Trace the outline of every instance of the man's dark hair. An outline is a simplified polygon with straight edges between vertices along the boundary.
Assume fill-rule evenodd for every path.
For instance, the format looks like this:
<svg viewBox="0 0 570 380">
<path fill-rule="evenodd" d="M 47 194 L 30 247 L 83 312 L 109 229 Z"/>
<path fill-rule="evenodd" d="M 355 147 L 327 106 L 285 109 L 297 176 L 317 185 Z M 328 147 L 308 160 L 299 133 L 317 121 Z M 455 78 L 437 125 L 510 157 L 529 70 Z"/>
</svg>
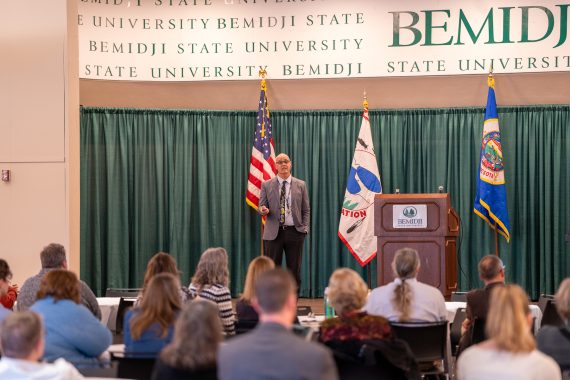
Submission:
<svg viewBox="0 0 570 380">
<path fill-rule="evenodd" d="M 284 307 L 288 298 L 292 294 L 296 294 L 296 283 L 292 275 L 287 271 L 281 268 L 275 268 L 261 274 L 255 285 L 255 292 L 258 305 L 264 313 L 275 313 L 281 311 Z"/>
<path fill-rule="evenodd" d="M 27 311 L 15 312 L 8 315 L 0 326 L 0 343 L 2 347 L 2 351 L 3 355 L 10 358 L 21 359 L 27 358 L 43 336 L 43 331 L 41 319 L 35 312 Z"/>
<path fill-rule="evenodd" d="M 66 254 L 64 246 L 56 243 L 52 243 L 42 249 L 40 256 L 41 260 L 42 268 L 61 268 L 66 260 Z"/>
<path fill-rule="evenodd" d="M 483 257 L 480 261 L 478 266 L 479 274 L 482 279 L 487 281 L 491 280 L 497 276 L 504 267 L 503 263 L 500 258 L 494 255 L 488 255 Z"/>
<path fill-rule="evenodd" d="M 11 280 L 12 276 L 12 273 L 7 262 L 5 260 L 1 259 L 0 260 L 0 279 L 7 281 Z"/>
</svg>

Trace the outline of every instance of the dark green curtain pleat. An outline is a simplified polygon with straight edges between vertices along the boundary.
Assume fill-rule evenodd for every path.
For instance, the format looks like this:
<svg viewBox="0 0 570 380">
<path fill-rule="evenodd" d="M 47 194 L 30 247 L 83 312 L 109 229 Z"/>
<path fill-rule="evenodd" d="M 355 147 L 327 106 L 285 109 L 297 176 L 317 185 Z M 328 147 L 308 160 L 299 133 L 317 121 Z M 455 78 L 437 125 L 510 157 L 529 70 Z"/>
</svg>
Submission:
<svg viewBox="0 0 570 380">
<path fill-rule="evenodd" d="M 148 259 L 159 250 L 170 252 L 178 261 L 184 283 L 188 282 L 202 251 L 211 246 L 224 246 L 230 255 L 231 289 L 235 296 L 241 291 L 249 261 L 260 253 L 260 219 L 244 201 L 256 112 L 243 111 L 148 110 L 83 108 L 81 114 L 81 276 L 101 295 L 107 287 L 140 287 Z M 500 253 L 507 267 L 507 280 L 521 284 L 534 299 L 541 293 L 553 293 L 563 278 L 569 275 L 570 244 L 564 242 L 565 231 L 570 227 L 569 155 L 570 149 L 570 106 L 499 107 L 512 239 L 509 245 L 500 237 Z M 462 219 L 458 253 L 459 289 L 465 290 L 478 286 L 477 262 L 485 254 L 494 252 L 494 233 L 472 211 L 484 114 L 484 108 L 371 110 L 370 119 L 384 193 L 393 193 L 397 187 L 403 193 L 435 192 L 443 185 Z M 337 237 L 338 222 L 348 174 L 361 121 L 361 112 L 353 110 L 328 111 L 273 111 L 272 117 L 276 150 L 289 153 L 293 162 L 293 174 L 307 181 L 312 208 L 311 231 L 306 241 L 303 259 L 301 296 L 321 296 L 332 271 L 339 267 L 351 267 L 367 278 L 367 269 L 360 267 Z M 372 287 L 376 285 L 377 261 L 370 263 Z"/>
</svg>

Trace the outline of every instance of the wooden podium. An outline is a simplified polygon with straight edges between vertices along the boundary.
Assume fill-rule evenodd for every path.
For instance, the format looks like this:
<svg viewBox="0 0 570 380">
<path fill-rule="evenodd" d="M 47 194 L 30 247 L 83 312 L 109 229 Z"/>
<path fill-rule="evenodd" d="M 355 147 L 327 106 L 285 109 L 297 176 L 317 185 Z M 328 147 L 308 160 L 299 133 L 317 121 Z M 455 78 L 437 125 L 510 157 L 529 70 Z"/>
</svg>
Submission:
<svg viewBox="0 0 570 380">
<path fill-rule="evenodd" d="M 457 288 L 457 265 L 456 240 L 459 233 L 459 219 L 455 211 L 451 206 L 449 194 L 444 193 L 434 194 L 380 194 L 375 197 L 374 213 L 375 223 L 374 230 L 377 237 L 378 267 L 377 276 L 378 286 L 383 285 L 392 281 L 394 277 L 391 265 L 396 251 L 401 248 L 406 247 L 415 249 L 420 253 L 421 267 L 418 276 L 418 280 L 436 287 L 447 297 Z"/>
</svg>

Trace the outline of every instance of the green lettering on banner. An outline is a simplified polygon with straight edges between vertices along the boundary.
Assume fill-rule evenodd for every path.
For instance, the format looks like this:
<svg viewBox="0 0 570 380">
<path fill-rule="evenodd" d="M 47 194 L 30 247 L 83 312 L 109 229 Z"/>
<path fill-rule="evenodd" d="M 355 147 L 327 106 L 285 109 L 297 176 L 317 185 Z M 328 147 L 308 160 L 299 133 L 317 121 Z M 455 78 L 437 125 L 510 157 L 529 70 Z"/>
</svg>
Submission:
<svg viewBox="0 0 570 380">
<path fill-rule="evenodd" d="M 404 11 L 402 12 L 390 12 L 393 16 L 393 40 L 392 45 L 389 45 L 389 47 L 399 47 L 412 46 L 416 44 L 421 40 L 422 36 L 421 31 L 413 27 L 418 23 L 419 19 L 419 15 L 417 13 L 409 11 Z M 400 29 L 405 29 L 411 31 L 413 34 L 414 38 L 412 42 L 408 44 L 402 44 L 400 41 Z M 407 14 L 412 16 L 412 21 L 409 25 L 405 26 L 400 25 L 400 14 Z"/>
<path fill-rule="evenodd" d="M 521 32 L 521 40 L 518 42 L 524 43 L 541 41 L 547 38 L 552 33 L 554 26 L 554 17 L 552 13 L 548 8 L 540 6 L 521 6 L 522 11 Z M 528 28 L 529 22 L 529 9 L 539 9 L 543 11 L 546 15 L 548 20 L 548 24 L 546 32 L 543 36 L 533 40 L 529 39 L 529 32 Z"/>
<path fill-rule="evenodd" d="M 473 43 L 475 44 L 484 30 L 485 26 L 489 22 L 488 31 L 488 41 L 484 44 L 492 44 L 496 43 L 494 39 L 493 9 L 491 8 L 488 13 L 482 25 L 477 34 L 474 33 L 473 29 L 470 24 L 462 9 L 460 9 L 459 18 L 458 30 L 457 35 L 457 41 L 454 45 L 465 45 L 461 41 L 461 37 L 462 25 L 464 25 Z"/>
<path fill-rule="evenodd" d="M 433 31 L 431 30 L 440 28 L 447 32 L 447 22 L 444 22 L 443 25 L 433 25 L 433 13 L 444 13 L 449 19 L 450 15 L 450 10 L 431 10 L 427 11 L 422 11 L 425 15 L 425 43 L 420 46 L 452 45 L 453 37 L 451 37 L 447 42 L 439 43 L 433 43 L 432 38 Z"/>
<path fill-rule="evenodd" d="M 553 47 L 556 48 L 560 46 L 565 42 L 567 38 L 568 26 L 568 10 L 569 4 L 566 4 L 562 5 L 557 5 L 555 6 L 560 7 L 560 32 L 558 44 Z"/>
</svg>

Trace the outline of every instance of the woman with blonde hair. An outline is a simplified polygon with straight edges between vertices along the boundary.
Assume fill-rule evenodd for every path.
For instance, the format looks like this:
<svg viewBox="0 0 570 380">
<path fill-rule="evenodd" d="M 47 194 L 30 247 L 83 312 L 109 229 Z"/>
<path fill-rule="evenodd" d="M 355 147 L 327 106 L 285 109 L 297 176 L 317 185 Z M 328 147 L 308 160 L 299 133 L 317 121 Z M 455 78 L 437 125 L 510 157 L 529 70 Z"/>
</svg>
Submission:
<svg viewBox="0 0 570 380">
<path fill-rule="evenodd" d="M 180 289 L 180 284 L 177 277 L 169 273 L 162 273 L 153 277 L 150 281 L 144 297 L 138 306 L 126 313 L 124 319 L 124 335 L 125 351 L 150 355 L 151 356 L 159 352 L 168 344 L 172 341 L 174 323 L 181 309 L 182 305 L 178 290 Z"/>
<path fill-rule="evenodd" d="M 259 256 L 252 260 L 249 265 L 245 281 L 244 290 L 241 296 L 236 303 L 236 314 L 239 322 L 247 321 L 247 323 L 251 324 L 251 327 L 258 322 L 259 318 L 258 314 L 252 306 L 252 301 L 255 296 L 255 285 L 259 276 L 263 273 L 275 267 L 274 261 L 266 256 Z"/>
<path fill-rule="evenodd" d="M 235 335 L 234 316 L 231 301 L 231 295 L 228 287 L 229 282 L 228 256 L 225 249 L 220 247 L 206 249 L 202 254 L 191 282 L 189 289 L 193 296 L 207 299 L 216 303 L 218 307 L 220 318 L 226 335 Z"/>
<path fill-rule="evenodd" d="M 218 347 L 223 338 L 222 328 L 218 315 L 218 310 L 215 304 L 206 300 L 196 300 L 186 305 L 181 313 L 174 327 L 175 334 L 172 343 L 165 347 L 160 354 L 153 371 L 152 379 L 168 379 L 172 380 L 185 379 L 215 380 L 217 376 L 217 353 Z"/>
<path fill-rule="evenodd" d="M 406 322 L 410 321 L 417 322 L 430 322 L 443 321 L 447 319 L 447 312 L 443 296 L 437 288 L 417 281 L 417 276 L 420 269 L 420 259 L 417 251 L 410 248 L 403 248 L 396 251 L 392 264 L 395 279 L 391 283 L 374 289 L 369 296 L 365 310 L 372 315 L 381 315 L 392 321 Z"/>
<path fill-rule="evenodd" d="M 102 362 L 98 359 L 112 343 L 112 335 L 108 328 L 104 325 L 85 307 L 81 304 L 80 283 L 77 277 L 73 272 L 62 269 L 55 269 L 48 272 L 42 279 L 37 296 L 37 301 L 31 306 L 31 310 L 41 315 L 43 319 L 45 336 L 45 346 L 44 359 L 51 362 L 59 358 L 63 358 L 79 368 L 98 367 Z"/>
<path fill-rule="evenodd" d="M 485 329 L 489 339 L 479 344 L 470 347 L 458 358 L 458 380 L 496 379 L 539 380 L 556 380 L 561 378 L 560 369 L 554 360 L 536 350 L 535 342 L 531 332 L 531 327 L 533 320 L 526 293 L 519 286 L 510 284 L 503 287 L 497 287 L 492 290 L 486 322 Z"/>
<path fill-rule="evenodd" d="M 570 371 L 570 278 L 566 278 L 560 285 L 555 296 L 555 303 L 556 309 L 564 324 L 563 326 L 543 326 L 539 331 L 537 335 L 537 345 L 539 350 L 551 357 L 555 360 L 563 371 Z"/>
<path fill-rule="evenodd" d="M 177 267 L 176 262 L 172 256 L 163 252 L 158 252 L 149 260 L 144 277 L 142 289 L 137 300 L 136 305 L 138 305 L 144 296 L 146 290 L 151 279 L 158 274 L 163 273 L 169 273 L 179 278 L 180 272 Z M 183 303 L 193 300 L 191 294 L 187 287 L 181 285 L 179 293 Z"/>
</svg>

